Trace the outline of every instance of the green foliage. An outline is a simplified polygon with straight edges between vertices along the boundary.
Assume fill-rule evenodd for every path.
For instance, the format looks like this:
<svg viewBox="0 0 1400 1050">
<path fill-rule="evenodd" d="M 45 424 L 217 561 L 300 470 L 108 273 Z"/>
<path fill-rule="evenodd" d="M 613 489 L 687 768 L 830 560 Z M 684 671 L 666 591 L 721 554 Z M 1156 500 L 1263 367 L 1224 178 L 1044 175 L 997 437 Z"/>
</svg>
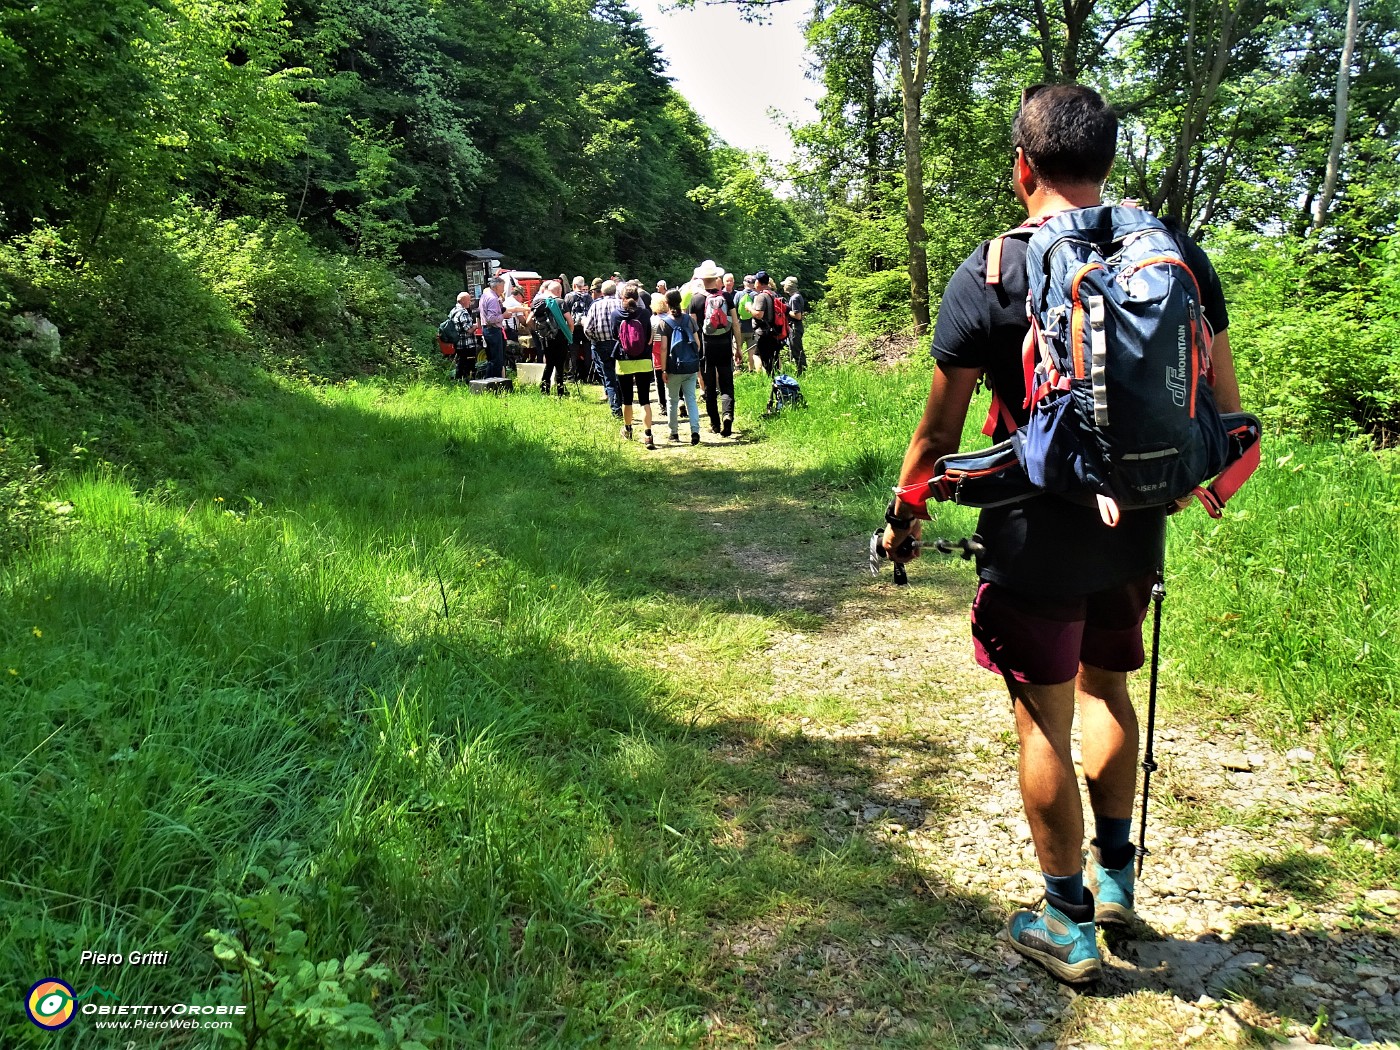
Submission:
<svg viewBox="0 0 1400 1050">
<path fill-rule="evenodd" d="M 766 268 L 778 282 L 787 274 L 813 273 L 810 255 L 802 241 L 803 233 L 794 204 L 777 197 L 772 187 L 774 178 L 766 158 L 722 146 L 711 153 L 719 186 L 699 186 L 687 194 L 704 208 L 703 224 L 706 228 L 730 232 L 728 238 L 704 250 L 728 270 L 740 274 Z M 686 265 L 677 259 L 672 272 L 684 275 L 699 259 Z"/>
<path fill-rule="evenodd" d="M 0 247 L 0 300 L 7 315 L 0 338 L 0 398 L 8 402 L 12 417 L 24 422 L 45 460 L 62 457 L 75 441 L 106 457 L 144 468 L 167 458 L 169 444 L 190 440 L 180 428 L 199 426 L 230 391 L 244 388 L 255 361 L 283 371 L 328 377 L 418 366 L 426 305 L 380 262 L 318 251 L 304 232 L 283 222 L 250 218 L 228 220 L 179 200 L 159 218 L 138 218 L 116 209 L 108 224 L 113 237 L 86 254 L 79 251 L 62 230 L 42 225 Z M 57 327 L 57 344 L 10 334 L 36 317 Z"/>
<path fill-rule="evenodd" d="M 70 504 L 44 498 L 43 475 L 38 458 L 27 441 L 10 433 L 0 433 L 0 562 L 24 548 L 44 530 L 66 519 L 72 508 Z"/>
<path fill-rule="evenodd" d="M 222 910 L 226 927 L 207 932 L 214 956 L 227 973 L 217 998 L 226 1005 L 246 1005 L 235 1029 L 219 1033 L 230 1045 L 267 1050 L 336 1050 L 343 1047 L 370 1046 L 408 1050 L 424 1050 L 437 1038 L 432 1026 L 413 1018 L 413 1010 L 392 1016 L 387 1028 L 376 1015 L 372 1002 L 391 975 L 383 964 L 370 964 L 367 952 L 350 952 L 344 957 L 316 961 L 300 914 L 304 897 L 316 891 L 297 872 L 296 850 L 293 845 L 274 841 L 266 844 L 276 861 L 272 869 L 256 864 L 249 869 L 250 880 L 262 884 L 249 893 L 224 895 Z"/>
<path fill-rule="evenodd" d="M 351 243 L 359 254 L 372 259 L 390 260 L 396 257 L 401 246 L 409 240 L 432 233 L 437 225 L 418 226 L 409 219 L 407 208 L 417 193 L 416 187 L 401 184 L 396 175 L 396 155 L 401 144 L 360 121 L 351 118 L 348 150 L 353 168 L 353 176 L 345 183 L 322 183 L 327 190 L 350 195 L 355 204 L 334 211 L 335 219 L 347 229 Z"/>
<path fill-rule="evenodd" d="M 27 229 L 31 223 L 48 218 L 63 219 L 80 210 L 94 217 L 109 203 L 122 183 L 152 165 L 158 134 L 152 111 L 159 92 L 150 58 L 163 39 L 166 5 L 145 0 L 70 0 L 64 3 L 0 7 L 0 188 L 0 229 Z"/>
<path fill-rule="evenodd" d="M 1336 429 L 1363 428 L 1384 435 L 1400 431 L 1400 354 L 1393 312 L 1388 306 L 1400 290 L 1400 258 L 1395 240 L 1375 252 L 1358 273 L 1341 261 L 1317 255 L 1315 241 L 1226 232 L 1210 241 L 1231 308 L 1230 336 L 1245 405 L 1284 428 L 1325 435 Z"/>
<path fill-rule="evenodd" d="M 826 275 L 827 294 L 823 302 L 832 323 L 859 334 L 905 330 L 911 323 L 908 307 L 909 283 L 906 265 L 908 254 L 898 183 L 887 188 L 878 204 L 860 210 L 842 205 L 833 206 L 828 213 L 829 226 L 842 249 L 840 259 Z"/>
<path fill-rule="evenodd" d="M 1384 766 L 1391 800 L 1400 786 L 1399 719 L 1400 650 L 1392 641 L 1400 630 L 1400 586 L 1391 567 L 1400 555 L 1400 458 L 1393 449 L 1377 451 L 1363 439 L 1313 445 L 1275 434 L 1266 434 L 1263 465 L 1217 523 L 1193 512 L 1174 519 L 1168 560 L 1173 598 L 1168 648 L 1184 682 L 1220 684 L 1194 687 L 1215 709 L 1248 710 L 1272 720 L 1281 734 L 1315 733 L 1320 749 L 1340 773 L 1356 750 L 1368 752 Z M 1393 807 L 1372 817 L 1384 825 L 1400 819 Z M 1225 644 L 1198 644 L 1208 638 Z"/>
</svg>

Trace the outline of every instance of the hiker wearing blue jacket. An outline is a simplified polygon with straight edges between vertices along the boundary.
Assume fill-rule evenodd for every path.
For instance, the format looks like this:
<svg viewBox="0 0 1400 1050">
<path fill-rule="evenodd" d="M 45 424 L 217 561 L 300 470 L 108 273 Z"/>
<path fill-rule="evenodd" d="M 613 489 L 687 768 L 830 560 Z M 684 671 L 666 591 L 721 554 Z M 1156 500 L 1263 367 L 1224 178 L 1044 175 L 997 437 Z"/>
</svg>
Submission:
<svg viewBox="0 0 1400 1050">
<path fill-rule="evenodd" d="M 1097 509 L 1044 493 L 1024 503 L 983 510 L 977 527 L 987 550 L 978 560 L 979 585 L 971 613 L 975 657 L 980 665 L 1003 676 L 1011 696 L 1020 746 L 1019 773 L 1023 804 L 1045 883 L 1044 909 L 1015 911 L 1007 925 L 1012 947 L 1070 983 L 1094 980 L 1102 969 L 1095 924 L 1131 922 L 1134 903 L 1132 816 L 1138 759 L 1138 723 L 1126 677 L 1144 663 L 1142 624 L 1163 554 L 1166 512 L 1162 509 L 1126 510 L 1113 525 Z M 940 457 L 956 452 L 973 391 L 984 376 L 1001 406 L 992 437 L 1000 441 L 1029 420 L 1021 349 L 1027 328 L 1026 240 L 1008 237 L 984 243 L 956 270 L 943 296 L 933 335 L 934 376 L 926 407 L 902 462 L 900 488 L 930 477 Z M 1061 212 L 1097 206 L 1116 151 L 1117 117 L 1096 91 L 1076 84 L 1027 89 L 1013 127 L 1013 187 L 1032 225 Z M 1214 396 L 1221 412 L 1239 411 L 1239 396 L 1227 335 L 1228 316 L 1218 277 L 1204 253 L 1182 233 L 1179 250 L 1199 286 L 1201 306 L 1210 325 Z M 896 497 L 887 510 L 886 551 L 899 562 L 919 554 L 897 550 L 909 537 L 920 537 L 919 508 Z M 1095 826 L 1086 869 L 1081 799 L 1070 743 L 1076 705 L 1080 716 L 1082 765 Z"/>
</svg>

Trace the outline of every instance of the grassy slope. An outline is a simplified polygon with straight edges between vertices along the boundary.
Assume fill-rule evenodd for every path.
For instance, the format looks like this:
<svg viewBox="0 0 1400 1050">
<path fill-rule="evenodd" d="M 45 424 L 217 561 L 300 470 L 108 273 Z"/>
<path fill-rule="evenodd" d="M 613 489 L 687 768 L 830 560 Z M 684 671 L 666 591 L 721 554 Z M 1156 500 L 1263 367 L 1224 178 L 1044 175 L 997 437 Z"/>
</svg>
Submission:
<svg viewBox="0 0 1400 1050">
<path fill-rule="evenodd" d="M 755 432 L 767 440 L 726 453 L 697 449 L 694 470 L 663 469 L 636 448 L 624 448 L 596 405 L 474 398 L 436 384 L 318 388 L 273 382 L 225 407 L 168 467 L 174 483 L 154 495 L 98 473 L 68 485 L 75 526 L 0 575 L 0 681 L 8 719 L 0 768 L 0 855 L 10 858 L 0 912 L 0 969 L 15 974 L 77 973 L 78 950 L 171 950 L 168 968 L 119 975 L 124 1001 L 161 1000 L 196 989 L 233 1002 L 204 931 L 238 928 L 273 976 L 294 974 L 298 959 L 259 951 L 301 928 L 312 962 L 366 949 L 389 973 L 340 988 L 408 1028 L 450 1033 L 449 1045 L 688 1044 L 704 1038 L 708 1011 L 745 1000 L 745 979 L 713 945 L 721 930 L 778 915 L 847 932 L 932 931 L 953 903 L 920 894 L 918 872 L 857 836 L 839 842 L 803 833 L 729 834 L 783 791 L 783 761 L 731 768 L 718 757 L 729 740 L 765 740 L 763 648 L 768 630 L 813 623 L 813 613 L 745 585 L 721 539 L 744 534 L 794 550 L 793 573 L 834 572 L 871 524 L 923 396 L 923 375 L 846 369 L 816 373 L 804 384 L 813 407 Z M 1336 489 L 1338 452 L 1277 444 L 1233 519 L 1176 529 L 1168 651 L 1174 700 L 1255 706 L 1262 721 L 1294 731 L 1321 723 L 1337 762 L 1359 747 L 1395 779 L 1395 589 L 1397 490 L 1394 462 L 1349 456 L 1350 488 Z M 910 1046 L 996 1032 L 984 1006 L 959 996 L 955 979 L 891 968 L 869 977 L 863 996 L 916 1013 L 923 1027 Z M 1359 798 L 1366 834 L 1396 830 L 1393 805 L 1379 789 Z M 347 1036 L 290 1030 L 288 1046 L 357 1045 Z M 11 1013 L 0 1030 L 6 1043 L 48 1039 Z M 940 534 L 970 530 L 971 514 L 953 508 L 940 514 Z M 764 390 L 747 380 L 740 402 L 756 410 Z M 833 585 L 840 596 L 864 586 L 855 575 Z"/>
</svg>

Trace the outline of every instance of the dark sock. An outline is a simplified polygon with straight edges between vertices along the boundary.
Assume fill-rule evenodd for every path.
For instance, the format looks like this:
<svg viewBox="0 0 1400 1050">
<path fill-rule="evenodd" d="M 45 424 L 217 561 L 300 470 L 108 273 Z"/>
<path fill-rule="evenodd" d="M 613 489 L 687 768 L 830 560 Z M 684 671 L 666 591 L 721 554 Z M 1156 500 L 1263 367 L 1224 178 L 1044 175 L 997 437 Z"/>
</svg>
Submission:
<svg viewBox="0 0 1400 1050">
<path fill-rule="evenodd" d="M 1132 860 L 1134 853 L 1130 840 L 1132 823 L 1131 818 L 1108 818 L 1095 816 L 1096 833 L 1094 842 L 1099 852 L 1099 861 L 1106 869 L 1120 869 L 1125 866 Z"/>
<path fill-rule="evenodd" d="M 1081 904 L 1085 899 L 1086 895 L 1082 870 L 1070 876 L 1055 876 L 1042 873 L 1047 895 L 1072 906 Z"/>
<path fill-rule="evenodd" d="M 1047 902 L 1058 910 L 1071 921 L 1077 923 L 1088 923 L 1094 921 L 1094 904 L 1093 897 L 1087 891 L 1083 891 L 1083 903 L 1077 904 L 1072 904 L 1058 897 L 1052 893 L 1047 893 Z"/>
</svg>

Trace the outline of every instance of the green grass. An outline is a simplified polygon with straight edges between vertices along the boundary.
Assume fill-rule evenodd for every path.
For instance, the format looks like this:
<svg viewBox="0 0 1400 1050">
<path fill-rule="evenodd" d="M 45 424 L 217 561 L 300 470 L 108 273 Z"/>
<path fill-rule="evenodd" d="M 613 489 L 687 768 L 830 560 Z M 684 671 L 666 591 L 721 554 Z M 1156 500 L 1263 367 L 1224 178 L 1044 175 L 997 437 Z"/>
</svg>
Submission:
<svg viewBox="0 0 1400 1050">
<path fill-rule="evenodd" d="M 1309 445 L 1282 436 L 1266 434 L 1262 467 L 1217 522 L 1194 510 L 1172 523 L 1164 651 L 1170 654 L 1172 680 L 1201 713 L 1248 715 L 1291 746 L 1310 746 L 1345 779 L 1352 779 L 1365 763 L 1383 772 L 1360 797 L 1364 829 L 1373 836 L 1400 831 L 1400 644 L 1400 455 L 1394 450 L 1374 451 L 1361 442 Z"/>
<path fill-rule="evenodd" d="M 52 494 L 74 506 L 71 523 L 0 567 L 0 684 L 6 713 L 0 759 L 0 969 L 24 987 L 53 972 L 81 986 L 113 979 L 123 1002 L 238 1001 L 255 988 L 262 1047 L 612 1045 L 746 1045 L 767 1040 L 759 1003 L 825 996 L 839 974 L 792 962 L 801 945 L 858 945 L 892 930 L 924 938 L 985 905 L 952 886 L 928 895 L 912 858 L 826 826 L 785 772 L 798 766 L 869 780 L 856 745 L 790 736 L 766 722 L 800 710 L 768 702 L 765 647 L 774 632 L 819 627 L 825 603 L 863 593 L 861 554 L 925 396 L 925 367 L 815 369 L 802 383 L 812 407 L 747 427 L 733 456 L 705 450 L 691 471 L 672 468 L 690 449 L 649 455 L 621 445 L 606 411 L 591 403 L 479 398 L 433 381 L 316 387 L 272 379 L 230 398 L 167 460 L 164 484 L 138 489 L 118 468 L 86 468 Z M 1222 523 L 1184 517 L 1172 528 L 1168 698 L 1329 741 L 1334 762 L 1361 755 L 1379 769 L 1355 794 L 1358 834 L 1395 829 L 1395 591 L 1397 483 L 1393 458 L 1273 440 L 1262 471 Z M 1005 1031 L 955 974 L 871 962 L 867 953 L 838 984 L 859 1001 L 851 1020 L 818 1020 L 815 1044 L 974 1045 Z M 164 969 L 98 971 L 76 965 L 80 950 L 172 952 Z M 773 574 L 737 572 L 728 558 L 745 543 L 782 554 Z M 52 1042 L 13 1010 L 0 1018 L 0 1043 L 41 1046 Z M 967 578 L 967 565 L 930 559 L 917 566 L 916 587 Z M 754 420 L 767 388 L 749 375 L 740 380 L 741 423 Z M 938 507 L 937 534 L 971 532 L 972 512 Z M 722 946 L 780 931 L 745 967 Z M 304 970 L 363 950 L 372 962 L 362 973 Z M 121 1045 L 78 1023 L 63 1037 L 76 1046 Z M 823 693 L 813 714 L 858 717 L 838 695 Z M 820 578 L 820 601 L 792 597 L 787 584 Z M 896 1006 L 909 1024 L 882 1028 Z"/>
<path fill-rule="evenodd" d="M 743 663 L 761 649 L 769 628 L 811 616 L 735 592 L 714 568 L 721 540 L 699 528 L 680 481 L 661 482 L 594 406 L 472 398 L 442 385 L 310 387 L 270 382 L 254 397 L 230 401 L 157 492 L 138 493 L 114 471 L 91 472 L 62 487 L 76 525 L 40 543 L 0 576 L 0 677 L 8 714 L 0 778 L 0 853 L 10 859 L 0 920 L 0 968 L 21 976 L 56 967 L 76 980 L 79 951 L 171 950 L 170 968 L 120 974 L 123 1001 L 167 1000 L 178 988 L 236 1002 L 240 987 L 217 963 L 206 930 L 239 931 L 252 963 L 285 980 L 301 965 L 368 950 L 388 970 L 376 982 L 344 983 L 342 1000 L 373 994 L 378 1013 L 423 1036 L 445 1032 L 451 1045 L 694 1043 L 703 1034 L 705 1009 L 733 983 L 710 946 L 709 928 L 775 915 L 844 913 L 865 926 L 892 906 L 875 888 L 898 879 L 902 864 L 860 842 L 807 841 L 759 831 L 729 845 L 719 794 L 756 806 L 777 787 L 769 772 L 720 765 L 713 749 L 743 735 L 758 678 Z M 819 476 L 815 466 L 750 477 L 720 465 L 694 482 L 713 503 L 702 516 L 746 533 L 765 511 L 736 502 L 756 483 L 768 485 L 773 507 L 795 507 Z M 275 1046 L 354 1045 L 345 1010 L 320 1025 L 284 1020 Z M 306 933 L 301 959 L 258 953 L 259 937 L 283 939 L 293 927 Z M 5 1042 L 48 1039 L 12 1015 Z M 899 923 L 929 926 L 939 909 L 927 903 Z M 803 515 L 790 508 L 768 526 L 790 528 Z M 743 400 L 761 404 L 762 391 L 748 381 Z"/>
</svg>

